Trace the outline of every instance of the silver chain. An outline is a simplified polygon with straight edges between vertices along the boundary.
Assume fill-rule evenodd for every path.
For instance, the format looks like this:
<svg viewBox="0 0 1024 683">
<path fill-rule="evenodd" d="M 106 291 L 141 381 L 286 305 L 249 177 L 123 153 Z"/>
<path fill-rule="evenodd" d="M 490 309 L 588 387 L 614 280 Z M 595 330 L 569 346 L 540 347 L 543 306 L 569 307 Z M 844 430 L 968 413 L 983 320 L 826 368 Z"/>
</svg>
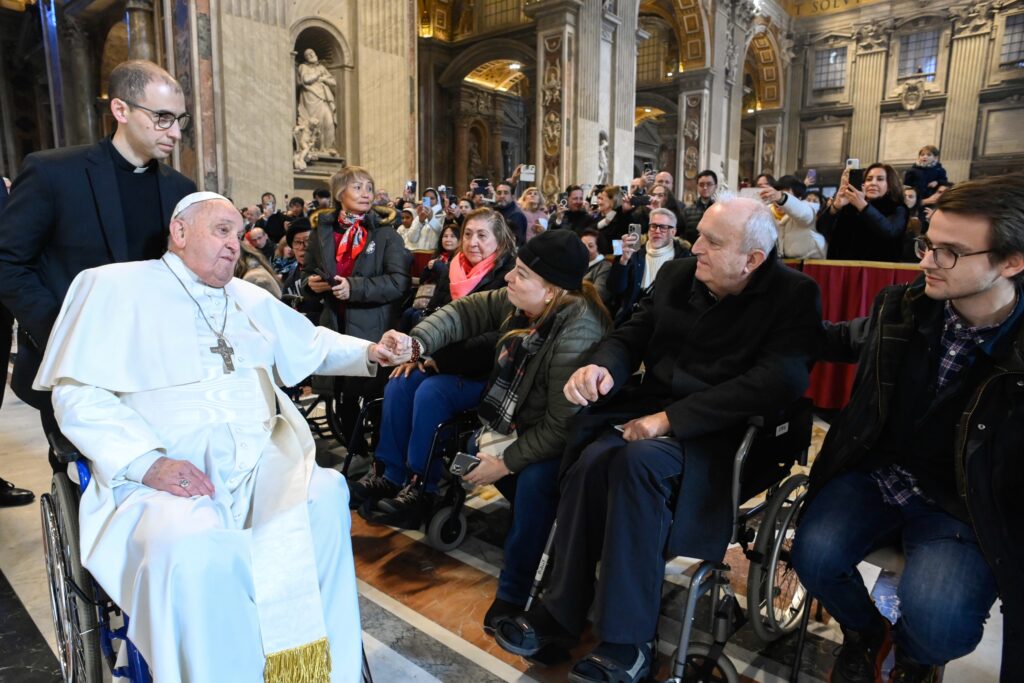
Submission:
<svg viewBox="0 0 1024 683">
<path fill-rule="evenodd" d="M 211 323 L 198 301 L 191 293 L 186 285 L 174 271 L 164 258 L 160 259 L 183 288 L 188 296 L 197 306 L 204 321 L 218 339 L 225 339 L 224 334 L 228 310 L 226 289 L 222 288 L 225 306 L 224 316 L 220 332 L 218 332 Z"/>
</svg>

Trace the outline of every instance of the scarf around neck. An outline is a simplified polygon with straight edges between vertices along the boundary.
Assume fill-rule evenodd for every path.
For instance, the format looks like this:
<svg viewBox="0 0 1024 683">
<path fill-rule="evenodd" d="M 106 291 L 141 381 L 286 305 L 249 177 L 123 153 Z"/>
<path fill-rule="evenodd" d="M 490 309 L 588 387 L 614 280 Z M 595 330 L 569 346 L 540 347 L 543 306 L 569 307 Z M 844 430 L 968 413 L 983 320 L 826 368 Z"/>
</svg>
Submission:
<svg viewBox="0 0 1024 683">
<path fill-rule="evenodd" d="M 473 291 L 487 274 L 493 270 L 498 255 L 496 251 L 472 267 L 461 251 L 452 259 L 449 269 L 450 292 L 453 301 L 458 299 Z"/>
<path fill-rule="evenodd" d="M 674 240 L 669 242 L 666 246 L 659 248 L 652 248 L 651 243 L 647 242 L 645 260 L 646 258 L 645 268 L 641 286 L 643 290 L 648 289 L 654 282 L 658 271 L 663 264 L 674 257 L 675 246 Z"/>
</svg>

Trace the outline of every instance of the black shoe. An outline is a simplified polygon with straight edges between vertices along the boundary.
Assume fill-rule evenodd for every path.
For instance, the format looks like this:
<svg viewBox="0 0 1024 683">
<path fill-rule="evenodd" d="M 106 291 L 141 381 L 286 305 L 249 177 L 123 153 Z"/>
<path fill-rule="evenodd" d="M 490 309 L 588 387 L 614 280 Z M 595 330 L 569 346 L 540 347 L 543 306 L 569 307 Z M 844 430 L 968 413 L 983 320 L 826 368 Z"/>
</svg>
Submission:
<svg viewBox="0 0 1024 683">
<path fill-rule="evenodd" d="M 12 507 L 25 505 L 31 503 L 35 498 L 34 493 L 28 490 L 15 487 L 12 483 L 0 478 L 0 507 Z"/>
<path fill-rule="evenodd" d="M 499 646 L 506 651 L 529 659 L 537 655 L 544 649 L 554 646 L 570 648 L 578 642 L 578 637 L 568 632 L 546 609 L 541 603 L 531 608 L 529 612 L 516 616 L 499 619 L 495 626 L 494 637 Z"/>
<path fill-rule="evenodd" d="M 605 681 L 615 681 L 619 683 L 636 683 L 649 680 L 650 675 L 655 672 L 657 650 L 655 642 L 638 645 L 625 645 L 602 642 L 597 645 L 593 651 L 574 665 L 567 676 L 570 683 L 599 683 Z"/>
<path fill-rule="evenodd" d="M 349 509 L 357 510 L 367 503 L 371 505 L 382 498 L 389 498 L 396 495 L 402 487 L 387 480 L 381 475 L 377 474 L 373 468 L 361 479 L 349 487 L 350 496 Z"/>
<path fill-rule="evenodd" d="M 879 614 L 879 621 L 870 632 L 859 632 L 842 628 L 844 640 L 829 679 L 830 683 L 881 683 L 881 667 L 891 648 L 890 627 L 889 622 Z"/>
<path fill-rule="evenodd" d="M 498 622 L 504 618 L 513 618 L 523 612 L 524 605 L 510 602 L 496 597 L 485 615 L 483 622 L 483 629 L 487 635 L 493 636 Z"/>
<path fill-rule="evenodd" d="M 939 667 L 919 664 L 902 655 L 898 647 L 896 651 L 895 664 L 889 678 L 889 683 L 937 683 L 939 679 Z"/>
<path fill-rule="evenodd" d="M 411 530 L 419 530 L 425 522 L 437 499 L 437 494 L 429 493 L 424 490 L 415 479 L 392 498 L 385 498 L 378 500 L 375 507 L 378 514 L 374 514 L 374 521 L 383 524 Z"/>
</svg>

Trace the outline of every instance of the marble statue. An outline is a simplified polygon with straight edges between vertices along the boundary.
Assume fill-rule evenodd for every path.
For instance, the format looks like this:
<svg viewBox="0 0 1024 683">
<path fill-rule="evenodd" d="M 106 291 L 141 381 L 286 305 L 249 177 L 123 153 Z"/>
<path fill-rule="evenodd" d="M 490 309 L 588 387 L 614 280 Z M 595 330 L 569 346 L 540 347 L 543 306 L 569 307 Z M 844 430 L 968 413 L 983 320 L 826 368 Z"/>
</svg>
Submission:
<svg viewBox="0 0 1024 683">
<path fill-rule="evenodd" d="M 609 142 L 607 134 L 603 131 L 600 131 L 597 157 L 598 171 L 598 177 L 597 184 L 609 184 L 608 151 Z"/>
<path fill-rule="evenodd" d="M 305 62 L 298 65 L 297 74 L 299 89 L 297 126 L 305 129 L 312 142 L 311 146 L 303 158 L 304 162 L 313 161 L 318 156 L 327 156 L 336 157 L 338 153 L 335 146 L 336 134 L 336 106 L 334 90 L 337 86 L 336 80 L 319 60 L 314 49 L 306 49 L 303 54 Z M 296 133 L 297 140 L 301 137 Z"/>
</svg>

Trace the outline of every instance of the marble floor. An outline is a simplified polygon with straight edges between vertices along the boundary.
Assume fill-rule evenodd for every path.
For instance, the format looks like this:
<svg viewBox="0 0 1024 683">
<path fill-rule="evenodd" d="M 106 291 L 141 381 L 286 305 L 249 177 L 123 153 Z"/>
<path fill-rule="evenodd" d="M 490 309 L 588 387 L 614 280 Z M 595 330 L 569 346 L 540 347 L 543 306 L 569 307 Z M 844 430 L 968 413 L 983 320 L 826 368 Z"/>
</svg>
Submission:
<svg viewBox="0 0 1024 683">
<path fill-rule="evenodd" d="M 375 682 L 428 681 L 467 683 L 498 681 L 565 681 L 567 665 L 539 668 L 502 651 L 481 629 L 482 616 L 493 599 L 502 559 L 501 546 L 508 505 L 493 489 L 485 489 L 468 500 L 469 536 L 458 549 L 444 554 L 426 546 L 421 533 L 371 526 L 355 515 L 353 527 L 364 644 Z M 0 509 L 0 682 L 39 683 L 59 680 L 43 561 L 38 503 L 20 508 Z M 8 392 L 0 417 L 0 476 L 40 493 L 49 489 L 49 469 L 36 414 Z M 794 643 L 789 637 L 766 648 L 746 624 L 731 639 L 725 650 L 745 681 L 787 681 Z M 670 562 L 665 583 L 659 648 L 663 654 L 660 676 L 664 676 L 679 628 L 678 619 L 695 563 L 682 559 Z M 945 681 L 976 683 L 997 680 L 1002 619 L 997 607 L 989 620 L 984 642 L 974 654 L 947 667 Z M 825 681 L 840 632 L 825 614 L 813 622 L 801 670 L 800 681 Z M 741 606 L 745 606 L 747 561 L 737 546 L 728 552 L 732 581 Z M 870 586 L 879 569 L 863 564 L 862 570 Z M 573 653 L 583 655 L 594 642 L 588 636 Z M 816 426 L 816 442 L 824 433 L 825 424 Z"/>
</svg>

